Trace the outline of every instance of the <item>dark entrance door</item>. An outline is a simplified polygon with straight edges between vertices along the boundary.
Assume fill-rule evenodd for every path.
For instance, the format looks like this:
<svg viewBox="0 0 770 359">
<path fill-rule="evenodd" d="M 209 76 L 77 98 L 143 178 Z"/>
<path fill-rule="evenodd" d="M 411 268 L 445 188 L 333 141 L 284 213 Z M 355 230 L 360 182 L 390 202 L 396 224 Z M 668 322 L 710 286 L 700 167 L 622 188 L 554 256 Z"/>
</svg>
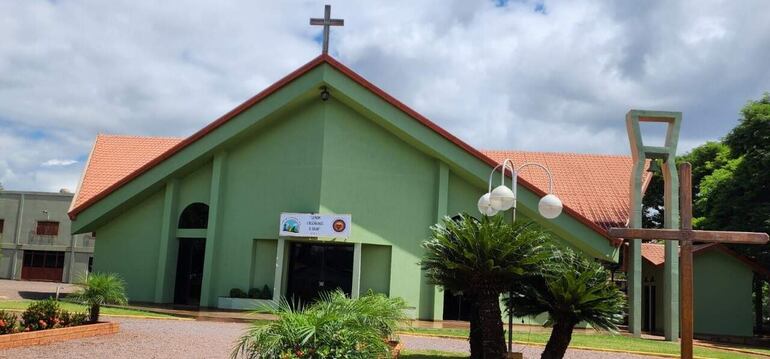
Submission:
<svg viewBox="0 0 770 359">
<path fill-rule="evenodd" d="M 350 296 L 352 284 L 353 254 L 353 245 L 341 244 L 331 244 L 294 242 L 290 244 L 289 271 L 287 290 L 287 299 L 297 301 L 302 304 L 309 303 L 318 297 L 321 293 L 339 288 Z"/>
<path fill-rule="evenodd" d="M 48 251 L 33 251 L 25 250 L 23 253 L 23 259 L 21 275 L 21 279 L 26 280 L 51 281 L 62 282 L 64 263 L 64 252 Z"/>
<path fill-rule="evenodd" d="M 200 301 L 204 261 L 205 243 L 205 239 L 197 238 L 192 239 L 184 238 L 179 238 L 179 250 L 177 260 L 174 303 L 178 304 L 199 306 Z"/>
<path fill-rule="evenodd" d="M 656 331 L 656 286 L 653 284 L 645 284 L 643 288 L 643 296 L 642 301 L 643 313 L 643 317 L 642 330 L 652 333 Z"/>
<path fill-rule="evenodd" d="M 470 301 L 465 298 L 461 293 L 456 293 L 446 290 L 444 292 L 444 301 L 443 320 L 451 320 L 470 321 L 471 307 Z"/>
</svg>

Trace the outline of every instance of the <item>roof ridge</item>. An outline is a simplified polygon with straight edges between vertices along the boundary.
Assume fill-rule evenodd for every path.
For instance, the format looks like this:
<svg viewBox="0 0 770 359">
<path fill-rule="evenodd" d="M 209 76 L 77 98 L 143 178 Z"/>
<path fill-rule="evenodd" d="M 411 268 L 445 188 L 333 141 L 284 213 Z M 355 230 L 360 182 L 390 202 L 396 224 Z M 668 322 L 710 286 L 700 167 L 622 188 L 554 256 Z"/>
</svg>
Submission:
<svg viewBox="0 0 770 359">
<path fill-rule="evenodd" d="M 571 152 L 549 151 L 542 151 L 520 150 L 497 150 L 479 149 L 483 153 L 523 153 L 530 154 L 563 155 L 589 156 L 594 157 L 603 157 L 626 158 L 631 158 L 631 155 L 608 154 L 596 153 L 587 153 Z"/>
<path fill-rule="evenodd" d="M 179 140 L 183 140 L 187 137 L 164 136 L 137 135 L 112 134 L 97 133 L 97 138 L 101 137 L 114 138 L 122 138 L 155 139 L 160 139 Z"/>
</svg>

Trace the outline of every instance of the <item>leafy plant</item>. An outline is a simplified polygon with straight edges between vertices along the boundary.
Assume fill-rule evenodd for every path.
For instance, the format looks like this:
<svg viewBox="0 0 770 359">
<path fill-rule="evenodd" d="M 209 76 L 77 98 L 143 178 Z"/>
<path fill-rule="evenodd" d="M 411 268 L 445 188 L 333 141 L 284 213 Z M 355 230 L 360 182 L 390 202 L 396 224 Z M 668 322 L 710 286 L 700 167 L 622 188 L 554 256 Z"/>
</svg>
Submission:
<svg viewBox="0 0 770 359">
<path fill-rule="evenodd" d="M 467 214 L 462 214 L 456 219 L 445 217 L 441 223 L 431 227 L 432 237 L 422 245 L 425 251 L 421 264 L 431 282 L 443 286 L 445 290 L 460 291 L 471 302 L 470 335 L 471 358 L 501 358 L 506 352 L 499 300 L 501 294 L 526 275 L 534 271 L 549 256 L 543 249 L 543 244 L 550 239 L 550 235 L 530 223 L 506 223 L 502 216 L 486 217 L 478 220 Z"/>
<path fill-rule="evenodd" d="M 272 299 L 273 297 L 273 293 L 269 286 L 265 284 L 262 289 L 260 298 L 258 299 Z"/>
<path fill-rule="evenodd" d="M 0 310 L 0 335 L 5 334 L 10 334 L 18 332 L 17 316 L 13 313 L 4 311 L 5 310 Z"/>
<path fill-rule="evenodd" d="M 89 320 L 93 323 L 98 322 L 100 313 L 101 306 L 105 304 L 112 304 L 123 305 L 128 302 L 125 291 L 125 282 L 117 274 L 111 273 L 101 273 L 96 272 L 86 275 L 79 280 L 77 284 L 80 288 L 68 298 L 88 306 Z"/>
<path fill-rule="evenodd" d="M 268 285 L 264 285 L 261 289 L 257 288 L 253 288 L 249 289 L 248 296 L 248 298 L 257 299 L 272 299 L 272 292 L 269 286 Z M 231 291 L 231 298 L 232 296 L 232 289 Z M 233 288 L 236 289 L 238 288 Z"/>
<path fill-rule="evenodd" d="M 545 359 L 562 358 L 571 340 L 574 327 L 581 322 L 585 322 L 598 330 L 617 331 L 617 326 L 621 321 L 625 306 L 625 298 L 623 294 L 611 280 L 610 273 L 602 264 L 594 260 L 565 247 L 552 249 L 553 259 L 543 264 L 538 273 L 517 286 L 517 295 L 506 301 L 507 310 L 512 310 L 516 316 L 533 316 L 546 312 L 549 318 L 545 325 L 554 327 L 541 358 Z"/>
<path fill-rule="evenodd" d="M 62 309 L 60 316 L 60 325 L 63 327 L 68 327 L 82 325 L 88 321 L 88 314 L 81 312 L 76 312 L 72 313 Z"/>
<path fill-rule="evenodd" d="M 279 318 L 266 325 L 255 323 L 237 342 L 231 354 L 232 359 L 242 355 L 248 358 L 306 358 L 310 359 L 331 358 L 342 358 L 359 359 L 384 357 L 390 351 L 385 339 L 391 338 L 398 325 L 406 320 L 405 312 L 406 304 L 401 298 L 389 298 L 383 295 L 370 292 L 358 299 L 347 298 L 340 290 L 323 294 L 319 300 L 300 309 L 294 309 L 284 298 L 272 312 Z"/>
<path fill-rule="evenodd" d="M 248 294 L 241 289 L 239 288 L 232 288 L 229 292 L 229 296 L 232 298 L 248 298 L 249 296 Z"/>
<path fill-rule="evenodd" d="M 31 302 L 21 316 L 22 325 L 25 331 L 31 331 L 49 329 L 60 326 L 60 307 L 58 302 L 49 298 L 49 299 Z"/>
</svg>

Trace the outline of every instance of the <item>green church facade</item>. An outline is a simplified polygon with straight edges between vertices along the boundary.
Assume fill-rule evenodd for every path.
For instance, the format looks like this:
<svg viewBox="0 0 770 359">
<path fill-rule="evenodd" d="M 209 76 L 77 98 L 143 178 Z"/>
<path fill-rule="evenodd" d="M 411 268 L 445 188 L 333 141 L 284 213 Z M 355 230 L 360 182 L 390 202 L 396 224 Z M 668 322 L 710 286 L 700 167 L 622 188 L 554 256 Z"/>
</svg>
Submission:
<svg viewBox="0 0 770 359">
<path fill-rule="evenodd" d="M 301 247 L 293 243 L 324 243 L 345 247 L 345 259 L 352 255 L 351 294 L 355 296 L 370 290 L 404 298 L 414 310 L 413 316 L 422 319 L 442 319 L 444 295 L 440 289 L 428 283 L 420 268 L 421 244 L 429 235 L 429 227 L 445 216 L 465 212 L 476 214 L 476 201 L 487 189 L 487 177 L 495 163 L 375 88 L 327 56 L 323 55 L 189 138 L 127 178 L 72 210 L 74 233 L 98 232 L 93 270 L 119 273 L 126 281 L 130 300 L 140 302 L 173 303 L 178 289 L 180 254 L 183 243 L 196 243 L 191 251 L 202 254 L 199 305 L 212 307 L 233 288 L 273 287 L 275 296 L 289 295 L 293 254 Z M 598 259 L 617 262 L 619 249 L 598 228 L 568 208 L 557 219 L 548 221 L 536 214 L 540 190 L 523 185 L 519 191 L 519 213 L 544 225 L 569 244 Z M 347 239 L 279 238 L 278 223 L 281 212 L 336 214 L 352 214 L 351 236 Z M 180 217 L 195 204 L 207 205 L 206 228 L 180 228 Z M 322 99 L 324 89 L 330 94 L 326 100 Z"/>
</svg>

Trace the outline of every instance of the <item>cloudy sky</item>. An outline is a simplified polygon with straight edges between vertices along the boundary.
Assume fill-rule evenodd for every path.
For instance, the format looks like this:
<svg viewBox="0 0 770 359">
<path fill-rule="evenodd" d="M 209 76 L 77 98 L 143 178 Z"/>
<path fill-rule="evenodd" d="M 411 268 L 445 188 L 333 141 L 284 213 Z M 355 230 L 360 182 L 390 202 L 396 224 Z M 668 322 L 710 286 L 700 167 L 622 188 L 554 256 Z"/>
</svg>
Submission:
<svg viewBox="0 0 770 359">
<path fill-rule="evenodd" d="M 684 111 L 680 152 L 722 136 L 735 125 L 741 106 L 770 89 L 770 1 L 501 1 L 402 1 L 372 2 L 331 0 L 333 17 L 345 18 L 344 28 L 333 28 L 331 53 L 360 74 L 477 148 L 627 154 L 628 146 L 622 119 L 629 108 Z M 181 136 L 190 134 L 319 54 L 320 28 L 308 26 L 308 17 L 323 15 L 323 1 L 66 1 L 5 0 L 0 2 L 0 180 L 6 189 L 43 190 L 74 189 L 96 133 Z M 653 138 L 661 133 L 658 129 L 650 129 Z"/>
</svg>

